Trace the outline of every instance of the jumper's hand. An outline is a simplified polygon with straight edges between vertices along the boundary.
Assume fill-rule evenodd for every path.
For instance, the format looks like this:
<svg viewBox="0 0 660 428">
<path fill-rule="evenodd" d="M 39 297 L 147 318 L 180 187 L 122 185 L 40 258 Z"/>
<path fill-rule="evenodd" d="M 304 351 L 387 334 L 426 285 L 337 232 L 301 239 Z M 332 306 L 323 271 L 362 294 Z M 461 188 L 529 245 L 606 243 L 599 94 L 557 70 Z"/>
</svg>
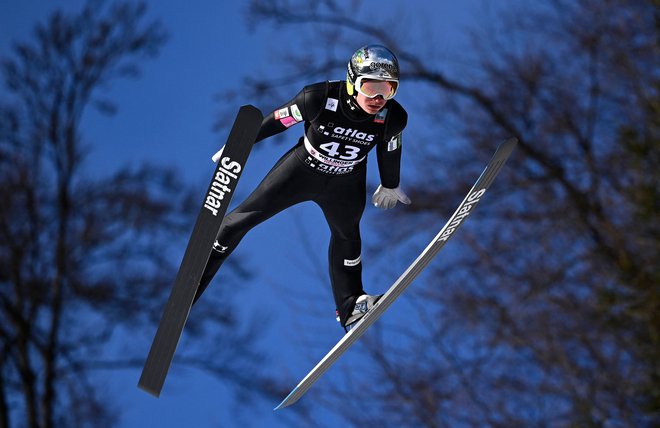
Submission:
<svg viewBox="0 0 660 428">
<path fill-rule="evenodd" d="M 399 202 L 408 205 L 412 202 L 410 199 L 403 191 L 399 186 L 393 189 L 387 188 L 380 185 L 379 186 L 373 195 L 372 200 L 373 204 L 377 207 L 383 209 L 388 209 L 392 208 Z"/>
</svg>

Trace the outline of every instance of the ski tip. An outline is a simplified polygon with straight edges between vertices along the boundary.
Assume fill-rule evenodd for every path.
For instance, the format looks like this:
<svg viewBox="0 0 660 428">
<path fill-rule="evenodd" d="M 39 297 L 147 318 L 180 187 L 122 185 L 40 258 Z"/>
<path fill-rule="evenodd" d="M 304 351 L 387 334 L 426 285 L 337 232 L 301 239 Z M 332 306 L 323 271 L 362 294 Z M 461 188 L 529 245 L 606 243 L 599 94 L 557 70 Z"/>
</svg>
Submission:
<svg viewBox="0 0 660 428">
<path fill-rule="evenodd" d="M 512 148 L 517 145 L 518 141 L 519 140 L 515 137 L 512 137 L 508 139 L 504 141 L 505 142 L 501 144 L 504 146 L 508 146 L 511 148 Z"/>
<path fill-rule="evenodd" d="M 518 143 L 518 139 L 514 137 L 513 137 L 506 140 L 500 144 L 497 149 L 496 154 L 498 156 L 504 156 L 508 157 L 510 154 L 515 148 Z"/>
<path fill-rule="evenodd" d="M 289 394 L 280 404 L 273 409 L 275 411 L 280 410 L 293 404 L 299 399 L 297 398 L 292 398 L 298 389 L 296 386 Z"/>
<path fill-rule="evenodd" d="M 277 411 L 282 409 L 288 406 L 290 404 L 285 403 L 286 401 L 287 400 L 283 400 L 282 402 L 273 409 L 273 411 Z"/>
<path fill-rule="evenodd" d="M 247 105 L 242 105 L 239 110 L 239 112 L 242 111 L 250 111 L 253 113 L 257 114 L 261 117 L 263 117 L 261 110 L 260 110 L 256 107 L 250 104 L 245 104 Z"/>
<path fill-rule="evenodd" d="M 279 405 L 277 405 L 273 410 L 273 411 L 277 411 L 289 406 L 290 405 L 293 403 L 287 403 L 285 398 Z"/>
<path fill-rule="evenodd" d="M 148 393 L 156 398 L 159 398 L 161 390 L 158 388 L 151 387 L 139 381 L 138 386 L 139 388 Z"/>
</svg>

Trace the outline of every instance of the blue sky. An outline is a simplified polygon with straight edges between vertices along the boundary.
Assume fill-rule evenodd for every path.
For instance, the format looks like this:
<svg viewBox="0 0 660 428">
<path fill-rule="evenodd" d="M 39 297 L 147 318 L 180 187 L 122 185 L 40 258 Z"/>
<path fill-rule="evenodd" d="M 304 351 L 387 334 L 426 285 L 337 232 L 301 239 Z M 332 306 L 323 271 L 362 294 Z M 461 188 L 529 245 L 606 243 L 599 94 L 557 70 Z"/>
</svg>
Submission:
<svg viewBox="0 0 660 428">
<path fill-rule="evenodd" d="M 269 28 L 248 32 L 244 17 L 244 2 L 149 0 L 148 16 L 162 21 L 170 37 L 158 57 L 141 63 L 142 76 L 137 80 L 118 80 L 104 90 L 104 95 L 116 102 L 119 110 L 115 116 L 108 117 L 89 110 L 84 118 L 83 135 L 92 148 L 87 167 L 89 172 L 103 174 L 125 165 L 137 165 L 145 161 L 176 167 L 190 183 L 199 187 L 200 199 L 213 169 L 210 157 L 221 145 L 224 136 L 213 133 L 212 126 L 222 108 L 215 95 L 230 88 L 240 87 L 242 77 L 257 70 L 278 70 L 266 51 L 273 48 L 274 37 L 296 40 L 295 30 L 288 28 L 275 33 Z M 330 309 L 332 305 L 325 263 L 328 232 L 320 211 L 311 204 L 295 207 L 253 230 L 236 250 L 255 271 L 257 279 L 242 292 L 242 312 L 265 312 L 272 321 L 264 342 L 266 349 L 272 350 L 270 364 L 273 370 L 280 370 L 292 379 L 291 388 L 342 335 Z M 174 368 L 158 401 L 136 388 L 139 370 L 105 374 L 98 380 L 105 385 L 123 414 L 121 427 L 153 426 L 168 427 L 290 426 L 289 418 L 271 410 L 277 403 L 259 402 L 249 409 L 239 409 L 246 419 L 236 419 L 236 414 L 228 411 L 229 403 L 224 386 L 203 373 Z M 43 21 L 56 7 L 71 12 L 85 3 L 81 0 L 2 0 L 0 19 L 0 56 L 8 56 L 11 40 L 27 40 L 36 21 Z M 462 26 L 475 23 L 475 1 L 444 0 L 431 7 L 424 1 L 425 17 L 436 22 L 448 50 L 457 50 L 463 41 Z M 241 199 L 254 187 L 287 147 L 265 142 L 252 155 L 235 199 Z M 314 331 L 298 336 L 285 333 L 282 328 L 302 325 L 281 308 L 291 304 L 301 305 L 311 297 L 324 301 L 313 312 L 314 322 L 303 324 Z M 322 264 L 322 273 L 310 262 L 299 240 L 302 234 L 314 248 L 321 248 L 315 260 Z M 115 341 L 148 351 L 149 342 L 119 332 Z M 390 16 L 396 1 L 377 2 L 377 19 Z M 287 131 L 287 141 L 293 144 L 301 133 L 301 128 Z M 399 99 L 404 104 L 415 95 L 406 92 L 404 81 Z M 409 259 L 392 263 L 394 271 L 403 272 Z M 411 136 L 420 125 L 412 115 L 409 122 Z M 389 283 L 367 288 L 374 293 L 385 291 Z M 364 223 L 379 212 L 372 207 L 367 209 Z M 373 245 L 379 238 L 367 233 L 363 239 Z M 342 47 L 348 54 L 364 43 L 356 41 L 356 46 Z M 374 277 L 365 264 L 365 282 Z M 374 182 L 377 169 L 372 167 L 369 174 Z M 344 75 L 328 75 L 327 79 L 342 79 Z M 299 87 L 312 82 L 300 81 Z M 325 377 L 333 377 L 332 369 Z"/>
</svg>

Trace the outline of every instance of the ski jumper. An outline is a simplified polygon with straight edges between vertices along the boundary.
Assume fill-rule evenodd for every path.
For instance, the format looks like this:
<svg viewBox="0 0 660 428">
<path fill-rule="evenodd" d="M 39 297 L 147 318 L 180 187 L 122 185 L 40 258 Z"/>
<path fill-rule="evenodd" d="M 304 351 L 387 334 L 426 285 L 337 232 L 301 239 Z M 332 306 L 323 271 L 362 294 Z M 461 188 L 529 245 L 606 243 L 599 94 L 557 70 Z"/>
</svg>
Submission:
<svg viewBox="0 0 660 428">
<path fill-rule="evenodd" d="M 381 183 L 384 187 L 395 188 L 400 184 L 401 134 L 407 123 L 407 114 L 401 105 L 391 98 L 375 116 L 365 113 L 347 92 L 345 81 L 321 82 L 307 86 L 290 101 L 265 117 L 257 137 L 258 141 L 282 132 L 297 123 L 304 122 L 304 136 L 281 158 L 247 199 L 225 217 L 195 297 L 195 301 L 200 297 L 221 265 L 249 230 L 286 208 L 305 201 L 313 201 L 320 207 L 330 228 L 329 269 L 334 299 L 343 326 L 353 310 L 356 298 L 365 293 L 362 284 L 361 242 L 359 225 L 366 202 L 366 169 L 367 153 L 376 146 Z"/>
</svg>

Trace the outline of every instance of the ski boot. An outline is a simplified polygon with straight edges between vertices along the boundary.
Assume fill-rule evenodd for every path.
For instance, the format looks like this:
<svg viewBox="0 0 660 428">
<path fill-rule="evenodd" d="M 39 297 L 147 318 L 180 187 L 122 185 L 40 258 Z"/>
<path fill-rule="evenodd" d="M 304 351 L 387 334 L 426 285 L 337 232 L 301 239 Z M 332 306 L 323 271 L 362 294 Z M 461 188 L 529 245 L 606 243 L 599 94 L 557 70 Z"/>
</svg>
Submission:
<svg viewBox="0 0 660 428">
<path fill-rule="evenodd" d="M 349 332 L 352 328 L 356 326 L 358 322 L 375 304 L 382 295 L 371 296 L 366 294 L 358 297 L 356 301 L 354 309 L 351 315 L 348 319 L 344 328 L 346 332 Z M 340 322 L 338 311 L 337 312 L 337 321 Z"/>
</svg>

